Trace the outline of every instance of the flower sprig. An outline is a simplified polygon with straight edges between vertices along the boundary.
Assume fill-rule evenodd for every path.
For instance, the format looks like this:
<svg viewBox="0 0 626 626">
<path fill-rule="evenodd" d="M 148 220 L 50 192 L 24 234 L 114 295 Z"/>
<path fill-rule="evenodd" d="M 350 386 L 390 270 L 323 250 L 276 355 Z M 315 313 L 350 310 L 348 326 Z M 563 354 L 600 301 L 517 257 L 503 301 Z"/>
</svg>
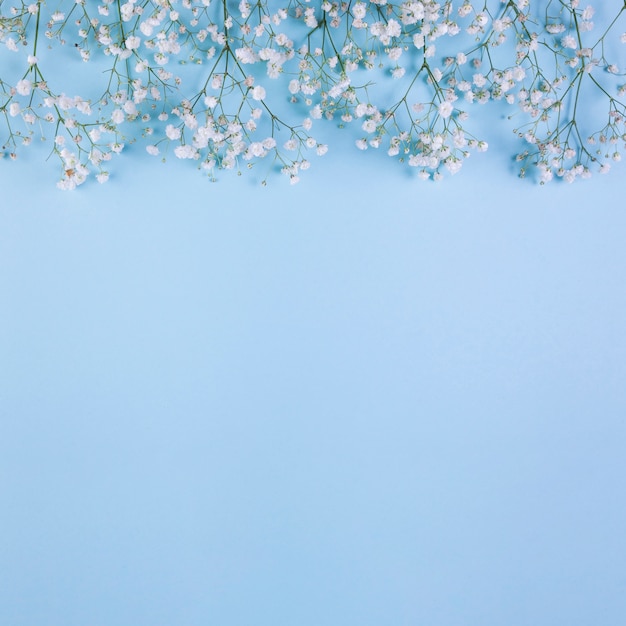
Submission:
<svg viewBox="0 0 626 626">
<path fill-rule="evenodd" d="M 626 136 L 626 33 L 626 6 L 583 6 L 579 0 L 547 0 L 541 4 L 523 0 L 358 0 L 354 1 L 264 0 L 41 0 L 0 0 L 0 53 L 6 57 L 0 77 L 0 113 L 3 153 L 16 159 L 21 149 L 39 139 L 48 139 L 61 167 L 60 188 L 73 189 L 94 174 L 101 183 L 109 179 L 109 160 L 130 145 L 141 144 L 149 154 L 193 161 L 214 180 L 217 170 L 249 170 L 264 162 L 263 183 L 272 170 L 282 171 L 293 184 L 310 165 L 309 154 L 325 155 L 329 147 L 314 136 L 320 124 L 333 124 L 351 135 L 358 150 L 383 149 L 389 157 L 416 170 L 417 177 L 439 179 L 447 172 L 455 174 L 472 151 L 485 151 L 487 144 L 473 124 L 472 110 L 501 100 L 513 108 L 502 124 L 511 127 L 521 145 L 515 157 L 523 177 L 534 172 L 541 183 L 557 178 L 569 181 L 608 171 L 611 163 L 619 160 Z M 77 91 L 72 79 L 80 75 L 81 95 L 65 95 Z M 62 63 L 68 72 L 52 71 Z"/>
</svg>

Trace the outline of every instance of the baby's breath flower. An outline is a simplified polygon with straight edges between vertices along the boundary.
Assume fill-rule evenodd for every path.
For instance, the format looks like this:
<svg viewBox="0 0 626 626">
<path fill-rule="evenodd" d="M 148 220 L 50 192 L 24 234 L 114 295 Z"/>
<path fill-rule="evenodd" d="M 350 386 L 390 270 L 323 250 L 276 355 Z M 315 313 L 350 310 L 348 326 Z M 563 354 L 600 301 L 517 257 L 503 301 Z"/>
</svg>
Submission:
<svg viewBox="0 0 626 626">
<path fill-rule="evenodd" d="M 447 118 L 451 115 L 453 110 L 453 106 L 451 102 L 445 101 L 439 104 L 438 110 L 439 114 L 442 118 Z"/>
<path fill-rule="evenodd" d="M 37 126 L 54 129 L 55 153 L 64 163 L 60 186 L 72 189 L 86 180 L 90 167 L 99 182 L 109 177 L 101 165 L 123 149 L 123 141 L 148 140 L 147 154 L 158 155 L 164 146 L 178 158 L 198 160 L 202 170 L 234 169 L 266 159 L 277 162 L 293 184 L 308 167 L 307 150 L 322 155 L 329 149 L 310 135 L 314 121 L 335 120 L 350 132 L 358 150 L 378 149 L 416 169 L 417 178 L 438 180 L 444 172 L 458 173 L 471 151 L 485 151 L 487 144 L 471 134 L 471 108 L 501 101 L 516 108 L 516 135 L 524 145 L 518 158 L 525 172 L 533 165 L 542 184 L 555 177 L 571 182 L 621 158 L 620 147 L 626 139 L 626 84 L 615 84 L 623 71 L 609 38 L 626 43 L 626 35 L 613 32 L 620 20 L 607 20 L 608 30 L 594 29 L 595 9 L 576 0 L 553 2 L 548 12 L 526 0 L 401 1 L 387 0 L 311 3 L 295 0 L 285 8 L 274 7 L 266 0 L 217 3 L 206 0 L 173 2 L 122 0 L 104 0 L 92 6 L 83 0 L 60 0 L 53 7 L 41 2 L 17 4 L 0 21 L 2 49 L 25 56 L 22 63 L 10 62 L 24 74 L 13 77 L 0 101 L 12 146 L 30 144 Z M 36 54 L 55 54 L 73 32 L 79 60 L 90 62 L 96 57 L 110 65 L 100 92 L 77 96 L 64 80 L 54 92 L 44 77 Z M 606 119 L 595 126 L 591 115 L 582 116 L 584 98 L 590 93 L 607 107 Z M 37 45 L 36 25 L 43 23 L 48 46 Z M 263 74 L 276 81 L 271 90 L 259 83 Z M 591 137 L 583 145 L 579 132 Z"/>
<path fill-rule="evenodd" d="M 32 84 L 30 80 L 26 79 L 23 79 L 17 82 L 16 91 L 19 95 L 26 96 L 30 94 L 32 88 Z"/>
</svg>

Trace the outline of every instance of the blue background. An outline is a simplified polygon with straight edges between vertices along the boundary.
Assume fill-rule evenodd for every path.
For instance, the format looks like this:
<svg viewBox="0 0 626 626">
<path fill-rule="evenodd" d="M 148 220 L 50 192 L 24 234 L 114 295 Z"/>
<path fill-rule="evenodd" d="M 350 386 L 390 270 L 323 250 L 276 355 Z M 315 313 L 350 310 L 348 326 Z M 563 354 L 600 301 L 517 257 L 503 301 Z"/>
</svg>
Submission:
<svg viewBox="0 0 626 626">
<path fill-rule="evenodd" d="M 626 505 L 624 499 L 626 463 L 626 316 L 623 172 L 577 184 L 540 187 L 515 178 L 505 150 L 472 157 L 460 175 L 437 184 L 417 182 L 380 154 L 356 155 L 347 145 L 319 160 L 294 188 L 275 177 L 265 189 L 243 175 L 211 183 L 183 162 L 161 165 L 130 152 L 117 161 L 110 184 L 87 184 L 70 194 L 54 189 L 54 169 L 28 153 L 16 163 L 2 163 L 3 197 L 0 220 L 0 624 L 14 626 L 466 625 L 622 626 L 626 615 Z"/>
</svg>

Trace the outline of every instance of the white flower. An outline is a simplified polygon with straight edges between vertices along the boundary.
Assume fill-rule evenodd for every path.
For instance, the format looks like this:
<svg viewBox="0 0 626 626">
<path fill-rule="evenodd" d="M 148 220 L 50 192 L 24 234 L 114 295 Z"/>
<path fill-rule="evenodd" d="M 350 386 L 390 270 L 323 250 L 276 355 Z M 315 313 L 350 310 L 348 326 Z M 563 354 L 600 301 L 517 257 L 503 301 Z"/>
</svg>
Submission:
<svg viewBox="0 0 626 626">
<path fill-rule="evenodd" d="M 266 92 L 264 88 L 261 86 L 257 86 L 252 89 L 252 98 L 255 100 L 259 101 L 263 100 L 266 96 Z"/>
<path fill-rule="evenodd" d="M 313 29 L 318 26 L 318 22 L 314 14 L 315 8 L 307 8 L 305 11 L 305 23 L 309 28 Z"/>
<path fill-rule="evenodd" d="M 355 114 L 357 118 L 360 118 L 367 114 L 368 106 L 366 103 L 359 103 L 356 108 L 355 110 Z"/>
<path fill-rule="evenodd" d="M 67 111 L 67 110 L 71 110 L 74 106 L 74 99 L 67 96 L 65 94 L 61 94 L 58 98 L 56 102 L 60 109 Z"/>
<path fill-rule="evenodd" d="M 127 49 L 130 50 L 134 50 L 139 48 L 141 43 L 141 39 L 137 36 L 130 36 L 126 38 L 125 44 Z"/>
<path fill-rule="evenodd" d="M 134 8 L 133 3 L 128 2 L 121 5 L 120 10 L 121 15 L 124 22 L 130 21 L 134 12 Z M 118 5 L 119 7 L 119 2 Z"/>
<path fill-rule="evenodd" d="M 259 59 L 258 55 L 252 48 L 248 47 L 238 48 L 234 51 L 237 58 L 241 63 L 246 64 L 252 64 L 256 63 Z"/>
<path fill-rule="evenodd" d="M 155 156 L 159 154 L 160 152 L 158 147 L 154 145 L 149 145 L 147 146 L 146 147 L 146 152 L 150 155 Z"/>
<path fill-rule="evenodd" d="M 576 49 L 578 46 L 576 39 L 573 36 L 569 35 L 565 35 L 561 40 L 561 45 L 565 48 L 572 49 Z"/>
<path fill-rule="evenodd" d="M 353 16 L 357 19 L 361 19 L 361 20 L 365 17 L 367 8 L 363 2 L 357 2 L 352 8 L 352 12 Z"/>
<path fill-rule="evenodd" d="M 546 26 L 546 31 L 551 34 L 559 34 L 565 31 L 565 25 L 560 23 L 556 23 L 558 24 L 550 24 Z"/>
<path fill-rule="evenodd" d="M 123 122 L 125 118 L 124 111 L 118 108 L 113 111 L 111 115 L 111 119 L 115 124 L 119 124 Z"/>
<path fill-rule="evenodd" d="M 582 15 L 582 19 L 585 20 L 590 20 L 593 16 L 595 12 L 594 8 L 592 6 L 588 6 L 583 10 Z"/>
<path fill-rule="evenodd" d="M 16 86 L 16 90 L 19 95 L 26 96 L 30 94 L 32 88 L 32 84 L 30 80 L 26 79 L 23 79 L 18 82 Z"/>
<path fill-rule="evenodd" d="M 467 145 L 467 141 L 463 131 L 459 130 L 458 130 L 454 133 L 453 138 L 453 142 L 455 147 L 459 149 L 465 147 L 463 146 Z"/>
<path fill-rule="evenodd" d="M 317 105 L 312 109 L 309 111 L 311 118 L 316 119 L 321 119 L 322 115 L 322 111 L 320 105 Z"/>
<path fill-rule="evenodd" d="M 473 82 L 478 88 L 482 87 L 486 84 L 487 80 L 481 73 L 478 73 L 473 76 Z"/>
<path fill-rule="evenodd" d="M 176 140 L 180 138 L 181 136 L 181 129 L 176 127 L 171 124 L 167 124 L 165 132 L 168 139 L 172 140 Z"/>
<path fill-rule="evenodd" d="M 438 109 L 439 114 L 443 119 L 447 118 L 451 115 L 453 110 L 453 106 L 451 102 L 447 101 L 440 102 Z"/>
<path fill-rule="evenodd" d="M 248 148 L 248 151 L 244 158 L 261 157 L 265 156 L 266 152 L 264 147 L 261 142 L 252 142 Z"/>
<path fill-rule="evenodd" d="M 462 160 L 454 157 L 448 157 L 444 162 L 445 166 L 452 175 L 456 174 L 461 168 L 463 163 Z"/>
<path fill-rule="evenodd" d="M 362 123 L 362 128 L 365 132 L 370 133 L 375 132 L 377 126 L 375 121 L 371 119 L 369 119 Z"/>
<path fill-rule="evenodd" d="M 198 158 L 199 154 L 193 146 L 189 145 L 180 145 L 175 148 L 174 152 L 176 157 L 180 159 L 193 159 Z"/>
<path fill-rule="evenodd" d="M 471 13 L 474 10 L 472 5 L 470 4 L 468 0 L 466 0 L 462 6 L 458 8 L 458 13 L 461 17 L 465 17 Z"/>
<path fill-rule="evenodd" d="M 402 48 L 398 47 L 394 47 L 389 50 L 388 55 L 388 56 L 391 60 L 396 61 L 399 59 L 402 54 Z"/>
</svg>

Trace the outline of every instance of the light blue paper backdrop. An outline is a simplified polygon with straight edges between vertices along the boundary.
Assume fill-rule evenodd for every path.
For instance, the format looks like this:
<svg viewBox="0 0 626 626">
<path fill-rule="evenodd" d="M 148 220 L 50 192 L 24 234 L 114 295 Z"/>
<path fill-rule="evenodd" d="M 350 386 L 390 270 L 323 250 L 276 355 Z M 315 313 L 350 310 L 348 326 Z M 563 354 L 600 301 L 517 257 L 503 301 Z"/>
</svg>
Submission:
<svg viewBox="0 0 626 626">
<path fill-rule="evenodd" d="M 0 624 L 8 626 L 555 626 L 622 626 L 626 615 L 626 506 L 624 495 L 626 464 L 626 267 L 623 169 L 586 183 L 540 187 L 514 178 L 508 147 L 471 159 L 461 174 L 437 184 L 417 182 L 378 153 L 357 160 L 348 140 L 312 167 L 294 188 L 277 176 L 265 189 L 246 177 L 227 176 L 214 185 L 181 162 L 162 166 L 129 149 L 105 187 L 90 183 L 69 194 L 54 189 L 54 169 L 31 154 L 1 167 L 0 262 Z"/>
</svg>

